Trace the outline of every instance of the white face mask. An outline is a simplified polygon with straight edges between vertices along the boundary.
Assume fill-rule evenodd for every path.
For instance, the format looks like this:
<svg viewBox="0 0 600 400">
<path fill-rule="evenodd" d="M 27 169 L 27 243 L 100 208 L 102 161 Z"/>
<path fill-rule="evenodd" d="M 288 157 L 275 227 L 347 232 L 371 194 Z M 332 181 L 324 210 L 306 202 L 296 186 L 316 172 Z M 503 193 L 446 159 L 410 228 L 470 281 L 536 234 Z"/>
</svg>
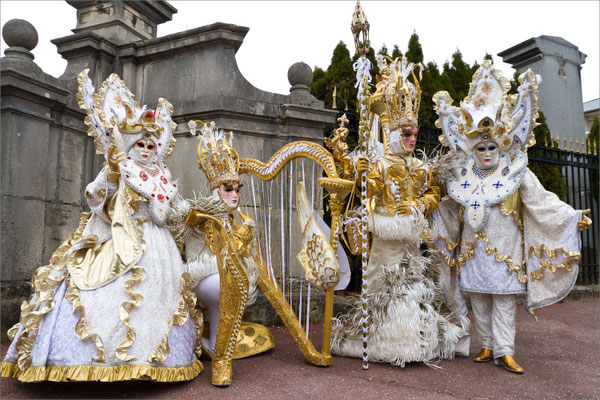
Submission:
<svg viewBox="0 0 600 400">
<path fill-rule="evenodd" d="M 140 139 L 134 144 L 129 153 L 130 156 L 136 161 L 144 165 L 148 164 L 154 157 L 156 153 L 156 148 L 155 144 L 152 140 L 146 139 Z"/>
<path fill-rule="evenodd" d="M 473 150 L 473 154 L 475 158 L 475 163 L 477 168 L 483 170 L 494 168 L 498 164 L 499 160 L 499 149 L 497 144 L 493 142 L 481 142 L 476 145 Z"/>
</svg>

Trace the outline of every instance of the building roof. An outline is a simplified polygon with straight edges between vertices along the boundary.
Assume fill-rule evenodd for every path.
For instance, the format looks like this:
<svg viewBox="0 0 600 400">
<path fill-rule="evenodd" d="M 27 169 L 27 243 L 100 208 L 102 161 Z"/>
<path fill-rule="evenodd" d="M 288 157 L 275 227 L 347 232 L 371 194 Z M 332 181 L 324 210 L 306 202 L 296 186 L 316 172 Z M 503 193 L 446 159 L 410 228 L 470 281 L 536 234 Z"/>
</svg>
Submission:
<svg viewBox="0 0 600 400">
<path fill-rule="evenodd" d="M 600 108 L 600 98 L 596 98 L 598 99 L 591 100 L 584 103 L 583 102 L 583 107 L 584 113 L 592 112 L 594 111 L 598 111 Z"/>
</svg>

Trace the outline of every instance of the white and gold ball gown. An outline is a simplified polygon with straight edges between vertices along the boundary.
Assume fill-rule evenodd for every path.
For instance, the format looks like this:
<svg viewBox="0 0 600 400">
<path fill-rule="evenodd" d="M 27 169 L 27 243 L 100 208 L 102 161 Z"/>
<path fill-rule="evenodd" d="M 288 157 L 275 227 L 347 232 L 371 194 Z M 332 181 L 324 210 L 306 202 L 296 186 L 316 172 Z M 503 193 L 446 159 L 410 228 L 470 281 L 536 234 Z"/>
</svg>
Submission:
<svg viewBox="0 0 600 400">
<path fill-rule="evenodd" d="M 86 120 L 100 152 L 106 153 L 109 145 L 116 142 L 119 149 L 127 154 L 132 145 L 141 138 L 151 139 L 157 148 L 155 157 L 144 165 L 129 157 L 120 162 L 120 177 L 110 180 L 111 173 L 106 166 L 84 192 L 91 212 L 83 213 L 79 227 L 54 253 L 48 265 L 37 269 L 33 277 L 34 294 L 30 300 L 23 303 L 20 322 L 9 331 L 12 341 L 2 366 L 2 377 L 13 377 L 25 382 L 38 381 L 119 381 L 135 379 L 148 379 L 165 382 L 191 380 L 203 370 L 195 354 L 202 325 L 201 317 L 195 310 L 196 299 L 190 290 L 190 282 L 176 244 L 165 223 L 168 210 L 179 191 L 164 162 L 174 142 L 172 135 L 171 105 L 162 98 L 155 112 L 140 109 L 121 80 L 113 73 L 96 95 L 85 70 L 80 76 L 79 105 L 89 113 Z"/>
</svg>

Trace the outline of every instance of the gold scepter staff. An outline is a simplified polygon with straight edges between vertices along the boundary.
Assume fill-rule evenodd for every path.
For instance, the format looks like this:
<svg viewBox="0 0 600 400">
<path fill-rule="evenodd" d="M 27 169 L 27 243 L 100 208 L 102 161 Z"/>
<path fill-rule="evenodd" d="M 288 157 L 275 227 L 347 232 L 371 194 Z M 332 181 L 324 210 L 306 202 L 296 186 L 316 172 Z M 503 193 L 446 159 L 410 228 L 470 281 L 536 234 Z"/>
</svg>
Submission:
<svg viewBox="0 0 600 400">
<path fill-rule="evenodd" d="M 359 145 L 364 156 L 368 154 L 367 121 L 368 117 L 367 108 L 367 101 L 368 83 L 371 79 L 369 71 L 371 64 L 366 56 L 370 46 L 369 39 L 369 24 L 363 11 L 359 0 L 357 0 L 356 6 L 353 15 L 351 29 L 354 39 L 356 51 L 359 56 L 359 58 L 353 66 L 357 76 L 357 81 L 356 86 L 358 90 L 357 98 L 358 102 L 357 106 L 359 114 Z M 361 322 L 363 346 L 363 369 L 368 369 L 368 340 L 367 338 L 369 329 L 368 322 L 367 299 L 367 271 L 368 257 L 367 226 L 367 185 L 366 181 L 367 171 L 361 171 L 361 190 L 360 195 L 362 207 L 361 214 L 361 236 L 362 270 L 361 292 L 362 314 Z"/>
</svg>

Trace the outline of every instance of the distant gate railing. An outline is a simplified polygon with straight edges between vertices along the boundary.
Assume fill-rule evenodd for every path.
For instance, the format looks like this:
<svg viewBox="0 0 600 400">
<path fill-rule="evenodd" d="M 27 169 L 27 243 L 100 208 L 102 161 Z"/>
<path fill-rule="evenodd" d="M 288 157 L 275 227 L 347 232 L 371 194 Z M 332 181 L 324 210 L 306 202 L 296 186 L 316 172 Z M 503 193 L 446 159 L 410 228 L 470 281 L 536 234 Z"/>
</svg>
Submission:
<svg viewBox="0 0 600 400">
<path fill-rule="evenodd" d="M 566 199 L 563 192 L 562 199 L 574 208 L 582 210 L 587 209 L 592 210 L 588 216 L 593 221 L 589 229 L 581 233 L 582 242 L 581 257 L 578 284 L 599 284 L 600 266 L 599 259 L 599 234 L 600 230 L 599 217 L 599 189 L 600 171 L 598 149 L 576 141 L 574 147 L 572 138 L 569 147 L 565 138 L 562 147 L 560 141 L 557 137 L 542 144 L 538 144 L 528 149 L 529 165 L 532 170 L 543 171 L 549 168 L 560 167 L 560 176 L 566 185 Z M 440 145 L 438 138 L 441 133 L 440 129 L 428 126 L 420 126 L 416 149 L 423 149 L 427 155 Z M 348 111 L 340 111 L 338 117 L 345 113 L 349 121 L 349 144 L 356 143 L 358 133 L 358 123 L 356 114 Z M 352 283 L 360 285 L 360 276 L 353 276 Z M 353 270 L 354 275 L 360 275 L 360 267 Z"/>
</svg>

